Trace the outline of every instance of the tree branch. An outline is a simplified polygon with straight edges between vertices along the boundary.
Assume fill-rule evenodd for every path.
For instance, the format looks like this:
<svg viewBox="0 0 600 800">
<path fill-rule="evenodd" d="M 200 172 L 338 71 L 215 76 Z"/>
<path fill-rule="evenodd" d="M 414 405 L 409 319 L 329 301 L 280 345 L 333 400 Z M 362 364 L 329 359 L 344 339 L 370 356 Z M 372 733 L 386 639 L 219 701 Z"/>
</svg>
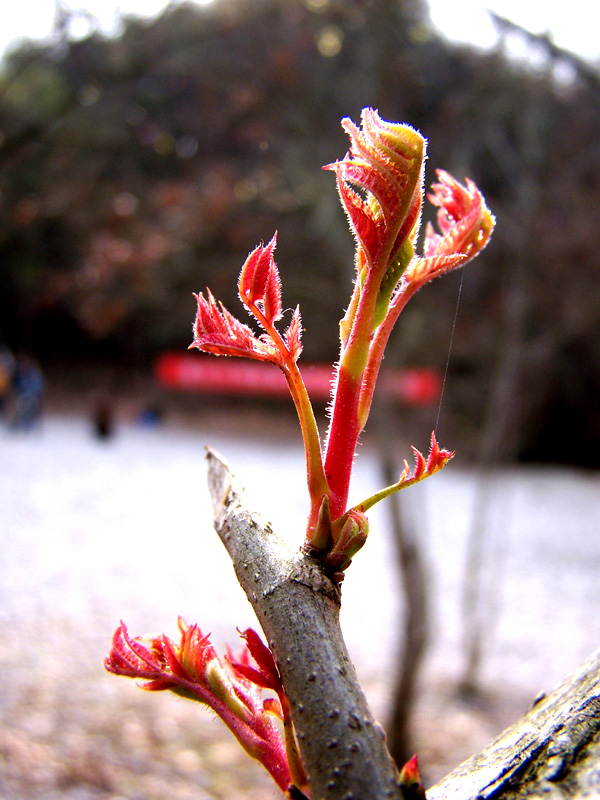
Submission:
<svg viewBox="0 0 600 800">
<path fill-rule="evenodd" d="M 209 449 L 209 486 L 214 509 L 215 527 L 232 560 L 237 577 L 256 613 L 280 669 L 314 800 L 379 800 L 402 797 L 397 781 L 397 774 L 384 742 L 384 734 L 371 715 L 343 641 L 339 622 L 340 590 L 323 572 L 318 562 L 300 551 L 293 553 L 264 520 L 244 506 L 240 491 L 224 459 Z M 548 696 L 542 695 L 520 721 L 506 730 L 488 748 L 468 760 L 426 793 L 429 800 L 512 800 L 596 796 L 600 780 L 600 651 Z"/>
<path fill-rule="evenodd" d="M 208 449 L 209 487 L 213 505 L 215 527 L 232 560 L 236 575 L 256 613 L 277 663 L 291 707 L 292 719 L 314 800 L 335 800 L 401 798 L 397 772 L 386 748 L 382 728 L 372 717 L 345 646 L 339 624 L 340 590 L 324 573 L 319 563 L 301 551 L 292 552 L 261 517 L 244 507 L 242 493 L 224 460 L 217 453 Z"/>
<path fill-rule="evenodd" d="M 504 732 L 482 752 L 466 761 L 426 793 L 428 800 L 501 800 L 526 800 L 598 797 L 600 788 L 600 649 L 588 661 L 549 695 L 542 695 L 523 718 Z"/>
</svg>

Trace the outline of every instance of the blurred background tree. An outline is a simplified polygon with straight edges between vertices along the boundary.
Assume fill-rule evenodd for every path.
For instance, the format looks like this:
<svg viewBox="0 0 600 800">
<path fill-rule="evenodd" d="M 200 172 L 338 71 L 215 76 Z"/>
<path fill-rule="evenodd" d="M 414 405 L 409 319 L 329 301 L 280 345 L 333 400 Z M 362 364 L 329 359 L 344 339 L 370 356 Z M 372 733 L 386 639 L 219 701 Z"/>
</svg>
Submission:
<svg viewBox="0 0 600 800">
<path fill-rule="evenodd" d="M 347 144 L 339 122 L 344 115 L 357 119 L 364 105 L 377 106 L 384 118 L 411 122 L 430 139 L 429 183 L 437 166 L 476 180 L 499 219 L 491 247 L 464 275 L 443 412 L 446 440 L 461 442 L 461 455 L 477 458 L 479 446 L 501 459 L 544 460 L 600 467 L 600 255 L 597 218 L 600 187 L 600 95 L 598 74 L 586 63 L 498 18 L 501 42 L 492 53 L 452 46 L 434 33 L 421 0 L 218 0 L 210 5 L 172 4 L 154 20 L 126 19 L 121 34 L 110 39 L 93 31 L 83 40 L 69 39 L 69 12 L 63 10 L 50 43 L 25 43 L 4 59 L 0 75 L 0 334 L 10 347 L 35 353 L 49 373 L 59 364 L 110 360 L 144 372 L 160 350 L 187 348 L 194 305 L 191 293 L 208 286 L 234 310 L 237 273 L 248 251 L 279 228 L 278 258 L 288 306 L 300 303 L 306 328 L 305 359 L 315 361 L 335 358 L 340 302 L 350 284 L 353 245 L 330 176 L 319 167 L 343 155 Z M 406 312 L 398 346 L 398 362 L 444 368 L 461 275 L 430 287 Z M 510 57 L 507 43 L 517 35 L 530 53 L 527 62 Z"/>
</svg>

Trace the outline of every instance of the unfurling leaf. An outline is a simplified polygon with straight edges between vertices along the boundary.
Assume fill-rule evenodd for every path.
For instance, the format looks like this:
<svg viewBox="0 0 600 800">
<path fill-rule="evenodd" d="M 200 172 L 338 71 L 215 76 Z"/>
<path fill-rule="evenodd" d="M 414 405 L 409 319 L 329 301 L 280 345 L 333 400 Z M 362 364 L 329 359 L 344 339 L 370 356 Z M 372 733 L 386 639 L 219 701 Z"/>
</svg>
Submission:
<svg viewBox="0 0 600 800">
<path fill-rule="evenodd" d="M 424 256 L 460 253 L 472 258 L 487 245 L 495 224 L 495 219 L 485 204 L 484 198 L 474 183 L 467 178 L 465 187 L 443 170 L 436 170 L 439 182 L 432 185 L 433 192 L 427 196 L 432 204 L 439 207 L 437 219 L 442 235 L 435 234 L 433 227 L 429 224 L 426 234 L 424 250 Z"/>
<path fill-rule="evenodd" d="M 221 718 L 247 752 L 262 763 L 284 792 L 294 780 L 298 769 L 290 770 L 287 753 L 287 731 L 283 740 L 273 717 L 285 718 L 281 708 L 286 701 L 273 658 L 256 633 L 248 629 L 243 635 L 246 640 L 246 645 L 238 661 L 220 657 L 210 642 L 210 637 L 202 633 L 197 625 L 188 626 L 180 617 L 178 622 L 181 636 L 179 645 L 163 634 L 131 638 L 123 622 L 115 632 L 110 653 L 105 662 L 105 668 L 114 674 L 148 681 L 140 687 L 151 691 L 170 690 L 177 694 L 206 704 Z M 278 690 L 278 700 L 263 700 L 261 693 L 263 687 Z M 257 668 L 252 667 L 250 643 L 253 651 L 261 660 L 255 660 Z"/>
<path fill-rule="evenodd" d="M 393 259 L 407 237 L 414 238 L 420 217 L 423 167 L 426 142 L 419 132 L 409 126 L 383 121 L 375 109 L 367 108 L 362 111 L 362 127 L 358 128 L 350 119 L 344 119 L 341 124 L 350 137 L 351 147 L 345 158 L 325 167 L 336 172 L 340 197 L 359 245 L 358 269 L 360 273 L 364 255 L 366 266 L 372 266 L 384 248 L 388 259 Z M 352 187 L 356 187 L 366 194 L 364 198 Z"/>
<path fill-rule="evenodd" d="M 302 351 L 301 335 L 302 333 L 302 325 L 299 307 L 298 305 L 293 313 L 290 323 L 284 335 L 284 340 L 288 350 L 291 359 L 295 362 L 297 361 Z"/>
</svg>

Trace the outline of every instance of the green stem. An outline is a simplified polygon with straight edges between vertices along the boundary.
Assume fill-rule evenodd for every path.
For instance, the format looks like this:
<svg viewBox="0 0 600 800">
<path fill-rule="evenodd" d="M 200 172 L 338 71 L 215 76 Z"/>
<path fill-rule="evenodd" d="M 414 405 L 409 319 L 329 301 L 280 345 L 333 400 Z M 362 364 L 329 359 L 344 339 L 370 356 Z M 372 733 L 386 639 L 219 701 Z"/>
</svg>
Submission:
<svg viewBox="0 0 600 800">
<path fill-rule="evenodd" d="M 352 507 L 350 511 L 355 510 L 364 513 L 382 500 L 401 490 L 418 482 L 429 475 L 425 474 L 424 475 L 414 479 L 401 480 L 382 489 L 367 498 L 361 502 Z"/>
</svg>

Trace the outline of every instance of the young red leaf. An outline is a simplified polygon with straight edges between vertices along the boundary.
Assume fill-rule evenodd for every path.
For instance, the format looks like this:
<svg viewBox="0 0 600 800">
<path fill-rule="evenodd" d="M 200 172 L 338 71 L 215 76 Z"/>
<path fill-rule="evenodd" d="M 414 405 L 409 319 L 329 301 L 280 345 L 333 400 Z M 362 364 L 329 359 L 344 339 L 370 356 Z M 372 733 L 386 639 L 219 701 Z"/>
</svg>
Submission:
<svg viewBox="0 0 600 800">
<path fill-rule="evenodd" d="M 430 451 L 426 460 L 421 452 L 413 446 L 412 449 L 415 455 L 416 461 L 414 472 L 410 476 L 410 470 L 406 461 L 399 483 L 403 485 L 415 483 L 426 477 L 428 477 L 443 468 L 447 463 L 454 456 L 453 452 L 440 448 L 435 437 L 435 431 L 431 435 Z"/>
<path fill-rule="evenodd" d="M 468 256 L 458 253 L 452 254 L 441 254 L 428 257 L 414 257 L 403 276 L 404 280 L 400 287 L 400 291 L 409 283 L 416 282 L 420 284 L 424 284 L 453 270 L 463 265 L 469 260 Z"/>
<path fill-rule="evenodd" d="M 297 361 L 302 351 L 301 337 L 302 329 L 302 325 L 299 306 L 297 306 L 293 314 L 289 325 L 284 335 L 284 340 L 291 359 L 295 362 Z"/>
<path fill-rule="evenodd" d="M 276 245 L 276 233 L 266 246 L 260 245 L 251 252 L 243 265 L 238 282 L 238 288 L 240 299 L 263 326 L 262 313 L 267 323 L 271 325 L 280 318 L 282 309 L 281 298 L 281 283 L 278 270 L 272 254 Z M 257 308 L 260 313 L 256 314 Z"/>
<path fill-rule="evenodd" d="M 273 251 L 276 245 L 276 232 L 270 242 L 265 246 L 261 244 L 252 251 L 248 256 L 241 270 L 238 282 L 238 290 L 243 303 L 254 302 L 256 298 L 260 299 L 264 294 L 266 284 L 271 264 Z"/>
<path fill-rule="evenodd" d="M 237 674 L 259 687 L 276 691 L 277 687 L 273 683 L 270 678 L 260 671 L 251 666 L 234 660 L 230 660 L 230 664 Z"/>
<path fill-rule="evenodd" d="M 164 688 L 170 688 L 170 684 L 162 679 L 166 678 L 164 666 L 155 650 L 155 640 L 153 639 L 148 647 L 139 640 L 132 639 L 129 635 L 125 625 L 122 621 L 120 625 L 116 630 L 113 636 L 110 654 L 105 661 L 105 668 L 114 674 L 150 680 L 160 678 L 164 684 Z"/>
<path fill-rule="evenodd" d="M 111 652 L 105 662 L 106 669 L 114 674 L 146 680 L 141 688 L 151 691 L 170 689 L 178 694 L 205 703 L 223 720 L 247 752 L 262 763 L 284 792 L 293 779 L 286 753 L 286 744 L 279 731 L 272 714 L 284 716 L 276 701 L 264 703 L 260 690 L 260 685 L 245 676 L 217 654 L 208 636 L 203 635 L 197 625 L 188 626 L 181 618 L 179 624 L 181 640 L 178 646 L 164 634 L 132 639 L 122 622 L 113 637 Z M 253 647 L 261 659 L 265 671 L 272 671 L 275 662 L 261 651 L 271 654 L 254 633 Z M 263 675 L 262 668 L 255 672 L 262 681 Z"/>
<path fill-rule="evenodd" d="M 278 692 L 282 690 L 281 679 L 273 656 L 270 650 L 262 641 L 259 635 L 253 629 L 249 628 L 241 633 L 242 638 L 246 641 L 247 647 L 252 657 L 258 666 L 260 674 L 270 683 L 270 687 Z"/>
<path fill-rule="evenodd" d="M 378 250 L 380 239 L 378 223 L 374 214 L 368 207 L 360 196 L 346 182 L 346 171 L 341 167 L 342 161 L 336 164 L 328 165 L 323 169 L 336 169 L 338 189 L 341 202 L 350 222 L 350 226 L 369 264 Z"/>
<path fill-rule="evenodd" d="M 345 158 L 324 168 L 336 171 L 340 197 L 355 235 L 369 262 L 373 263 L 382 245 L 387 244 L 390 258 L 416 226 L 420 211 L 423 174 L 422 167 L 425 154 L 425 139 L 410 126 L 386 122 L 373 109 L 367 108 L 362 112 L 362 127 L 358 128 L 350 119 L 343 119 L 342 125 L 350 137 L 351 147 Z M 364 200 L 349 184 L 362 190 L 365 194 Z"/>
<path fill-rule="evenodd" d="M 262 304 L 263 311 L 267 322 L 271 325 L 280 318 L 282 313 L 281 290 L 281 282 L 278 270 L 274 261 L 272 260 L 269 271 L 265 288 Z"/>
<path fill-rule="evenodd" d="M 195 296 L 197 300 L 197 312 L 193 330 L 195 338 L 189 348 L 194 347 L 204 352 L 220 355 L 246 357 L 262 361 L 267 361 L 280 366 L 280 355 L 276 348 L 269 338 L 256 337 L 250 328 L 239 321 L 221 304 L 217 303 L 211 292 L 207 289 L 207 298 L 201 293 Z"/>
<path fill-rule="evenodd" d="M 414 472 L 412 477 L 416 479 L 420 478 L 426 470 L 426 462 L 424 456 L 416 447 L 412 446 L 411 447 L 415 456 L 416 462 Z"/>
</svg>

